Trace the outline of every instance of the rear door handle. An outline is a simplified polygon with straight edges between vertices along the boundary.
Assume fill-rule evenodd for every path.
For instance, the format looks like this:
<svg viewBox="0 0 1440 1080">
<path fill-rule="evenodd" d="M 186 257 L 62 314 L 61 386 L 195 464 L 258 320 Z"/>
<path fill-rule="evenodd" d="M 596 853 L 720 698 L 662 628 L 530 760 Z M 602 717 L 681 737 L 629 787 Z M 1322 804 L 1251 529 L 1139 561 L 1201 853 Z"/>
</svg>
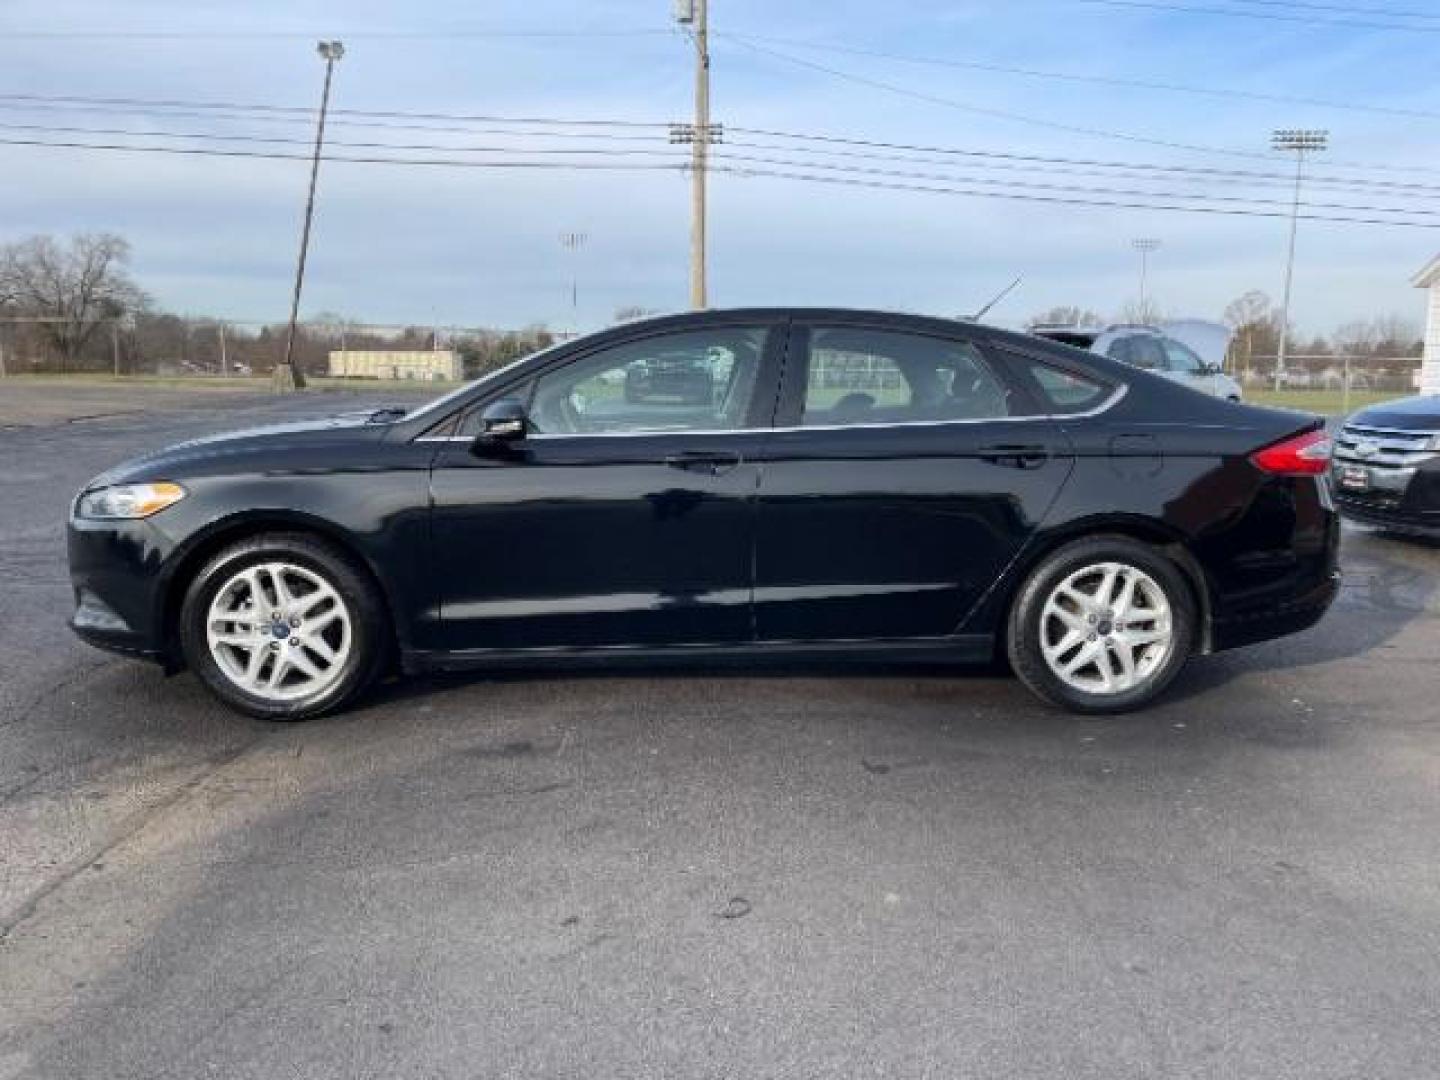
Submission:
<svg viewBox="0 0 1440 1080">
<path fill-rule="evenodd" d="M 668 456 L 664 459 L 667 466 L 685 471 L 698 472 L 714 476 L 722 475 L 737 467 L 741 460 L 740 455 L 734 453 L 699 451 L 688 451 Z"/>
<path fill-rule="evenodd" d="M 991 445 L 980 448 L 978 452 L 981 459 L 991 463 L 1015 468 L 1028 469 L 1038 468 L 1047 461 L 1051 453 L 1050 448 L 1044 444 L 1009 443 Z"/>
</svg>

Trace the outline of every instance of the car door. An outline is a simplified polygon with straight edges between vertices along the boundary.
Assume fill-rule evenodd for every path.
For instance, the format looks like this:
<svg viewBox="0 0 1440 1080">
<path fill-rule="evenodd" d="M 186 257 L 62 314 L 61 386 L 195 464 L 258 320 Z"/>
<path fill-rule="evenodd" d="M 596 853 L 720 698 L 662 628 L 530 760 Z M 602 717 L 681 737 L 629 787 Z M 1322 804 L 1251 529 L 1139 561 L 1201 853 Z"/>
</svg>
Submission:
<svg viewBox="0 0 1440 1080">
<path fill-rule="evenodd" d="M 441 582 L 444 647 L 461 651 L 611 646 L 735 643 L 750 639 L 757 452 L 774 408 L 784 322 L 748 320 L 637 337 L 569 358 L 529 379 L 524 391 L 529 426 L 523 438 L 495 447 L 461 438 L 447 442 L 432 471 L 434 569 Z"/>
<path fill-rule="evenodd" d="M 1006 373 L 1000 361 L 963 328 L 942 334 L 887 325 L 797 320 L 792 333 L 776 430 L 764 448 L 756 543 L 755 615 L 760 641 L 931 638 L 954 634 L 978 600 L 1030 538 L 1074 463 L 1062 432 Z"/>
</svg>

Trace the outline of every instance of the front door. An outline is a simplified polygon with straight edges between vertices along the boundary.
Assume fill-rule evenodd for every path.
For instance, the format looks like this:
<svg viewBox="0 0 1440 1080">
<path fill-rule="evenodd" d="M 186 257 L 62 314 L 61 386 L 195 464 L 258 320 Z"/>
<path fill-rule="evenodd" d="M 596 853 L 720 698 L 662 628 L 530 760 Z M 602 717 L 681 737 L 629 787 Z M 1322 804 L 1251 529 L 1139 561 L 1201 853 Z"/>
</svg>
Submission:
<svg viewBox="0 0 1440 1080">
<path fill-rule="evenodd" d="M 445 646 L 458 651 L 733 643 L 751 639 L 751 595 L 758 452 L 773 410 L 784 325 L 750 322 L 641 337 L 573 358 L 540 373 L 528 386 L 528 436 L 505 448 L 489 449 L 458 439 L 449 443 L 432 470 L 433 542 L 443 598 L 441 615 Z"/>
<path fill-rule="evenodd" d="M 972 607 L 1020 550 L 1051 503 L 1073 463 L 1062 434 L 990 355 L 958 329 L 950 338 L 882 328 L 796 321 L 776 431 L 765 447 L 758 527 L 755 598 L 757 639 L 779 641 L 939 638 L 954 634 Z"/>
</svg>

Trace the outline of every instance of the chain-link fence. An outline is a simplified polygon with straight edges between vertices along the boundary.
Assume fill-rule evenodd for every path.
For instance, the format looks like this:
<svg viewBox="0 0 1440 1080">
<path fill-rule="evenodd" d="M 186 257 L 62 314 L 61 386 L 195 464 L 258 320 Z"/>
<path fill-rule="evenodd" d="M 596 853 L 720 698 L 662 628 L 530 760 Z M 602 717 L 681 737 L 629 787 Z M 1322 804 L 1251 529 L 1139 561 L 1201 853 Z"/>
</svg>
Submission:
<svg viewBox="0 0 1440 1080">
<path fill-rule="evenodd" d="M 1330 415 L 1342 415 L 1376 402 L 1419 393 L 1422 357 L 1418 356 L 1398 357 L 1334 354 L 1288 355 L 1282 368 L 1276 356 L 1257 356 L 1242 364 L 1233 373 L 1243 386 L 1247 400 L 1262 404 L 1272 404 Z"/>
</svg>

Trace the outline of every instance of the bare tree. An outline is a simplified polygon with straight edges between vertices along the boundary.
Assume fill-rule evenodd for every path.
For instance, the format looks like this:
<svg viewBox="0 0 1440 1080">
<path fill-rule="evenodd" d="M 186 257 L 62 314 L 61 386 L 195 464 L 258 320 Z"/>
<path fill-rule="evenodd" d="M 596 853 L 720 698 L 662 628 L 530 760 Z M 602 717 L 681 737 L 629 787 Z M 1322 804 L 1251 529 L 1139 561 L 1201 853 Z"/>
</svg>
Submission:
<svg viewBox="0 0 1440 1080">
<path fill-rule="evenodd" d="M 63 363 L 73 363 L 100 326 L 142 306 L 146 297 L 125 272 L 130 247 L 124 239 L 110 233 L 74 235 L 65 247 L 49 236 L 38 236 L 0 247 L 0 296 L 7 296 L 19 314 L 48 320 L 36 324 L 37 335 L 57 352 Z"/>
<path fill-rule="evenodd" d="M 1127 301 L 1120 310 L 1117 320 L 1122 323 L 1144 325 L 1154 325 L 1164 320 L 1164 313 L 1152 299 L 1147 298 L 1143 301 L 1137 300 Z"/>
</svg>

